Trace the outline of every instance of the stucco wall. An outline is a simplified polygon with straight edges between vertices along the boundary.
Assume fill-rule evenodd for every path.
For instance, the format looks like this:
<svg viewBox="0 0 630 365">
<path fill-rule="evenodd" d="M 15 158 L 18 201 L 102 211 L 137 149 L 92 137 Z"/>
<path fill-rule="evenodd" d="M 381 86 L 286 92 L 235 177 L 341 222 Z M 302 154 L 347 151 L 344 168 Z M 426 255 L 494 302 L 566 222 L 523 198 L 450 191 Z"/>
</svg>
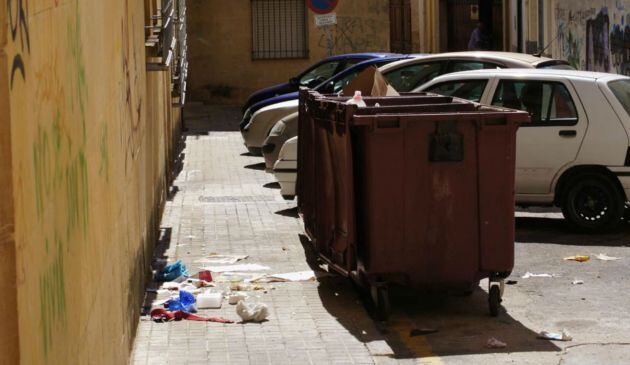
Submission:
<svg viewBox="0 0 630 365">
<path fill-rule="evenodd" d="M 329 36 L 314 24 L 314 13 L 308 11 L 308 21 L 309 59 L 269 60 L 251 60 L 252 35 L 251 26 L 251 0 L 233 0 L 226 2 L 215 0 L 193 0 L 188 3 L 188 22 L 190 77 L 189 87 L 191 100 L 200 100 L 213 103 L 241 103 L 251 93 L 257 89 L 281 82 L 285 82 L 308 66 L 326 56 L 330 50 L 334 54 L 371 51 L 389 51 L 389 2 L 381 0 L 341 0 L 335 11 L 338 17 L 338 23 L 331 32 L 332 48 L 328 43 Z"/>
<path fill-rule="evenodd" d="M 577 68 L 588 70 L 620 73 L 630 75 L 630 1 L 626 0 L 554 0 L 554 28 L 559 34 L 553 50 L 553 56 L 566 59 Z"/>
<path fill-rule="evenodd" d="M 19 356 L 21 364 L 121 364 L 127 362 L 142 298 L 142 291 L 164 191 L 169 128 L 174 128 L 167 71 L 147 75 L 145 68 L 144 23 L 144 0 L 104 1 L 76 0 L 8 0 L 0 14 L 9 13 L 9 20 L 1 22 L 0 58 L 0 103 L 3 113 L 0 129 L 0 184 L 5 192 L 6 170 L 10 176 L 8 195 L 12 191 L 13 209 L 8 209 L 11 199 L 0 201 L 0 224 L 7 220 L 5 212 L 13 210 L 15 229 L 13 258 L 0 225 L 0 269 L 3 298 L 0 309 L 13 318 L 2 322 L 0 337 L 3 343 L 9 328 L 19 335 Z M 17 310 L 11 310 L 11 265 L 5 266 L 6 260 L 14 262 L 17 288 Z M 0 351 L 0 363 L 15 363 L 15 352 Z M 17 328 L 11 327 L 15 317 Z M 10 134 L 10 144 L 4 141 Z M 1 104 L 8 101 L 9 109 Z"/>
</svg>

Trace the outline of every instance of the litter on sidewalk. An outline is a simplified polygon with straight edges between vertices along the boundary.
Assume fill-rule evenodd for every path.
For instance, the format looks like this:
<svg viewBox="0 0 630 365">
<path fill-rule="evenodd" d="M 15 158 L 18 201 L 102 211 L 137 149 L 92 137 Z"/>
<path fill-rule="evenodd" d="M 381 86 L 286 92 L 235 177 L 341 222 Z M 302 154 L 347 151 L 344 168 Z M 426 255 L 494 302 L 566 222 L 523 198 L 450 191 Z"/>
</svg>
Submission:
<svg viewBox="0 0 630 365">
<path fill-rule="evenodd" d="M 270 275 L 266 275 L 258 279 L 253 280 L 252 282 L 292 282 L 311 281 L 316 279 L 316 273 L 311 270 L 307 271 L 295 272 Z"/>
<path fill-rule="evenodd" d="M 269 312 L 267 305 L 262 303 L 256 304 L 248 304 L 241 300 L 237 304 L 236 308 L 236 312 L 241 318 L 243 322 L 261 322 L 267 319 Z"/>
<path fill-rule="evenodd" d="M 175 263 L 168 265 L 160 270 L 155 276 L 155 281 L 170 282 L 174 281 L 179 278 L 188 276 L 188 272 L 186 267 L 184 263 L 180 260 L 175 262 Z"/>
<path fill-rule="evenodd" d="M 590 260 L 590 256 L 586 255 L 575 255 L 577 256 L 572 256 L 566 257 L 563 259 L 569 261 L 586 262 Z"/>
<path fill-rule="evenodd" d="M 543 339 L 561 341 L 570 341 L 572 340 L 572 336 L 567 331 L 563 329 L 560 333 L 557 333 L 545 331 L 541 331 L 538 336 L 538 338 Z"/>
<path fill-rule="evenodd" d="M 573 281 L 572 284 L 575 285 L 580 285 L 584 284 L 584 281 L 583 280 L 579 280 L 577 279 Z"/>
<path fill-rule="evenodd" d="M 214 265 L 204 266 L 202 270 L 208 270 L 215 273 L 232 272 L 245 272 L 264 271 L 271 270 L 268 266 L 257 264 L 238 264 L 234 265 Z"/>
<path fill-rule="evenodd" d="M 218 309 L 222 307 L 223 294 L 216 292 L 205 292 L 197 295 L 197 305 L 199 309 Z"/>
<path fill-rule="evenodd" d="M 608 256 L 608 255 L 604 253 L 601 253 L 595 256 L 595 257 L 600 260 L 605 261 L 613 261 L 622 259 L 620 257 L 616 257 Z"/>
<path fill-rule="evenodd" d="M 184 320 L 199 321 L 207 322 L 228 323 L 234 323 L 233 321 L 220 317 L 204 317 L 196 315 L 182 311 L 168 311 L 164 309 L 158 308 L 152 310 L 150 314 L 152 319 L 157 322 L 163 322 Z"/>
<path fill-rule="evenodd" d="M 523 279 L 534 278 L 551 278 L 554 276 L 551 274 L 545 273 L 539 274 L 535 274 L 530 272 L 526 272 L 522 277 Z"/>
<path fill-rule="evenodd" d="M 238 291 L 234 292 L 232 292 L 229 296 L 229 297 L 228 301 L 230 305 L 234 305 L 238 303 L 239 301 L 243 301 L 247 299 L 248 297 L 248 295 L 246 293 Z"/>
<path fill-rule="evenodd" d="M 168 300 L 164 305 L 168 308 L 169 311 L 173 311 L 196 312 L 197 310 L 195 305 L 196 301 L 195 297 L 192 293 L 182 290 L 180 290 L 179 294 L 179 298 L 175 299 Z"/>
<path fill-rule="evenodd" d="M 207 257 L 202 258 L 195 261 L 195 263 L 214 264 L 234 264 L 237 262 L 248 258 L 248 255 L 226 255 L 212 254 Z"/>
<path fill-rule="evenodd" d="M 507 347 L 507 344 L 493 337 L 489 338 L 486 344 L 486 347 L 489 348 L 494 349 L 498 349 Z"/>
</svg>

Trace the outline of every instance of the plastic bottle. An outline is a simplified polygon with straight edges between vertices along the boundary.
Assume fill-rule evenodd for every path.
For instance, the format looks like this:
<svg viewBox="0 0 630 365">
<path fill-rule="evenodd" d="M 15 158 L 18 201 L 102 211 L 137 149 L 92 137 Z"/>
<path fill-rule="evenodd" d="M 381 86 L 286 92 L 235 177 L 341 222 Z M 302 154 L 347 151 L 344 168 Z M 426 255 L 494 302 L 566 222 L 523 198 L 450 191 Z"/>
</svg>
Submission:
<svg viewBox="0 0 630 365">
<path fill-rule="evenodd" d="M 347 101 L 346 104 L 351 105 L 355 105 L 358 107 L 365 107 L 367 106 L 362 97 L 362 95 L 361 91 L 355 91 L 353 98 Z"/>
</svg>

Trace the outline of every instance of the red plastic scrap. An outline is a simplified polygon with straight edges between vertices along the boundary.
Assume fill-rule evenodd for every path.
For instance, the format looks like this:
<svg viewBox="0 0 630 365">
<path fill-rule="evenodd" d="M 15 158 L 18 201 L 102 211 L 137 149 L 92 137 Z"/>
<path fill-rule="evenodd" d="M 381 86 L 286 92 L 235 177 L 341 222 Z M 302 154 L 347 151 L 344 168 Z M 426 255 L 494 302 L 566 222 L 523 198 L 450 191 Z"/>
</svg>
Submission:
<svg viewBox="0 0 630 365">
<path fill-rule="evenodd" d="M 163 322 L 184 320 L 199 321 L 209 322 L 226 323 L 234 323 L 233 321 L 225 319 L 221 317 L 203 317 L 182 311 L 177 311 L 171 312 L 161 308 L 157 308 L 152 310 L 150 315 L 153 320 Z"/>
</svg>

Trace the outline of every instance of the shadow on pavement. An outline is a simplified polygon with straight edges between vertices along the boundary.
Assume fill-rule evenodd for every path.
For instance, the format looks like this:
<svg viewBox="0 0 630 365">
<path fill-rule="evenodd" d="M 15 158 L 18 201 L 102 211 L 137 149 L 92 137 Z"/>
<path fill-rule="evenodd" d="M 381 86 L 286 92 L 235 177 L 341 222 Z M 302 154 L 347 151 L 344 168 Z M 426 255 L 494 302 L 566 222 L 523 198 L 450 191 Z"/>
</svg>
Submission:
<svg viewBox="0 0 630 365">
<path fill-rule="evenodd" d="M 159 237 L 153 252 L 153 256 L 151 264 L 152 270 L 161 270 L 167 263 L 167 258 L 165 254 L 171 244 L 172 236 L 172 227 L 161 227 L 159 233 Z M 155 282 L 152 277 L 148 282 L 145 290 L 143 302 L 142 315 L 148 315 L 151 309 L 153 303 L 157 297 L 157 290 L 161 283 Z"/>
<path fill-rule="evenodd" d="M 387 357 L 397 359 L 415 359 L 423 357 L 518 352 L 557 352 L 561 349 L 549 341 L 537 339 L 537 332 L 528 328 L 503 310 L 497 318 L 491 318 L 488 313 L 487 294 L 478 288 L 471 296 L 459 297 L 442 294 L 419 294 L 396 290 L 391 293 L 392 313 L 388 322 L 375 321 L 370 315 L 371 306 L 366 294 L 349 280 L 338 275 L 322 276 L 318 277 L 318 293 L 325 309 L 358 340 L 366 344 L 373 356 Z M 321 270 L 320 263 L 307 237 L 300 235 L 307 262 L 314 271 Z M 508 344 L 507 348 L 497 349 L 486 348 L 486 343 L 492 336 Z"/>
<path fill-rule="evenodd" d="M 292 207 L 294 208 L 290 208 L 282 210 L 275 212 L 275 214 L 287 217 L 296 218 L 298 218 L 299 217 L 298 212 L 298 208 L 296 207 Z"/>
<path fill-rule="evenodd" d="M 619 228 L 614 232 L 602 234 L 596 234 L 584 233 L 577 231 L 573 228 L 562 218 L 540 217 L 533 217 L 516 217 L 516 241 L 523 243 L 546 243 L 577 246 L 605 246 L 609 247 L 624 246 L 628 245 L 627 239 L 630 235 L 630 224 L 624 221 Z"/>
<path fill-rule="evenodd" d="M 208 105 L 193 102 L 186 105 L 184 109 L 185 126 L 187 129 L 186 135 L 206 135 L 210 132 L 235 132 L 239 131 L 239 124 L 242 116 L 239 106 Z"/>
<path fill-rule="evenodd" d="M 263 185 L 264 188 L 273 189 L 281 189 L 279 182 L 271 182 Z"/>
<path fill-rule="evenodd" d="M 265 170 L 265 162 L 261 162 L 261 163 L 252 164 L 244 166 L 244 168 L 249 169 L 263 171 Z"/>
</svg>

